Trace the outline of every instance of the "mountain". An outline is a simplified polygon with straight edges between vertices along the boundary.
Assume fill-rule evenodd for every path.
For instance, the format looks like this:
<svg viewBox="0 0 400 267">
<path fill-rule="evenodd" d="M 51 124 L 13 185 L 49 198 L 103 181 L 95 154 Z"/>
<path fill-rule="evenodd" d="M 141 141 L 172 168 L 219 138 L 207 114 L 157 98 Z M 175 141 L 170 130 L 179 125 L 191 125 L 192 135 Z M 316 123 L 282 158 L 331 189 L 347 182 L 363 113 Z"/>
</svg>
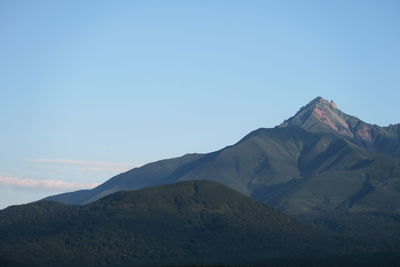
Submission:
<svg viewBox="0 0 400 267">
<path fill-rule="evenodd" d="M 296 115 L 275 128 L 261 128 L 250 133 L 235 144 L 214 152 L 205 154 L 187 154 L 182 157 L 154 162 L 118 175 L 93 189 L 61 194 L 46 199 L 68 204 L 87 204 L 120 190 L 133 190 L 191 180 L 209 180 L 224 184 L 254 199 L 322 229 L 331 231 L 344 237 L 383 244 L 389 248 L 400 247 L 400 186 L 399 129 L 399 125 L 384 127 L 368 124 L 339 110 L 334 103 L 320 98 L 316 98 L 300 110 Z"/>
<path fill-rule="evenodd" d="M 400 159 L 388 153 L 383 153 L 360 144 L 362 139 L 356 139 L 359 125 L 369 125 L 339 111 L 334 103 L 317 97 L 303 108 L 293 117 L 278 127 L 268 129 L 262 128 L 252 132 L 235 144 L 209 154 L 188 154 L 182 157 L 154 162 L 118 175 L 112 178 L 96 188 L 53 196 L 46 199 L 69 204 L 82 204 L 89 203 L 109 194 L 122 190 L 131 190 L 189 180 L 211 180 L 227 185 L 245 194 L 279 209 L 289 214 L 300 214 L 329 209 L 343 209 L 354 212 L 393 211 L 400 211 Z M 373 135 L 372 140 L 384 140 Z M 319 114 L 325 114 L 322 118 Z M 354 124 L 358 127 L 349 126 Z"/>
<path fill-rule="evenodd" d="M 304 224 L 274 209 L 241 194 L 223 185 L 207 181 L 189 181 L 165 186 L 148 188 L 136 191 L 120 191 L 85 206 L 66 205 L 49 201 L 41 201 L 25 205 L 10 207 L 0 211 L 0 266 L 142 266 L 196 264 L 271 264 L 282 262 L 289 265 L 310 259 L 324 262 L 324 257 L 331 261 L 330 255 L 344 255 L 363 250 L 327 236 Z"/>
<path fill-rule="evenodd" d="M 339 136 L 345 137 L 364 147 L 385 153 L 396 157 L 400 157 L 400 124 L 391 125 L 387 127 L 382 127 L 366 123 L 355 117 L 344 113 L 338 109 L 336 104 L 332 101 L 328 101 L 320 97 L 318 97 L 303 107 L 292 117 L 277 127 L 282 127 L 299 126 L 310 132 L 317 133 L 333 133 Z"/>
</svg>

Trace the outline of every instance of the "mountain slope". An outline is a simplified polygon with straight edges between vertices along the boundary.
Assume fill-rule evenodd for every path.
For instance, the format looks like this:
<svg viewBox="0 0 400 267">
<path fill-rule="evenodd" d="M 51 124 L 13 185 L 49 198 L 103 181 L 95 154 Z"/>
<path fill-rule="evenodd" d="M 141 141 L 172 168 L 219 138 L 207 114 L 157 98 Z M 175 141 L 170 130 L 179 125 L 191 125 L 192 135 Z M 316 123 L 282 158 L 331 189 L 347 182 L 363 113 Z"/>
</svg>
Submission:
<svg viewBox="0 0 400 267">
<path fill-rule="evenodd" d="M 152 163 L 117 176 L 92 190 L 64 194 L 47 199 L 67 203 L 89 203 L 117 190 L 129 190 L 187 180 L 212 180 L 229 186 L 254 198 L 291 214 L 310 212 L 314 210 L 344 208 L 354 211 L 400 210 L 400 159 L 366 149 L 355 144 L 345 138 L 330 134 L 314 134 L 296 126 L 288 127 L 256 130 L 234 145 L 212 153 L 202 155 L 194 154 L 175 159 Z"/>
<path fill-rule="evenodd" d="M 290 261 L 299 258 L 316 258 L 346 250 L 339 241 L 332 240 L 311 228 L 271 208 L 253 200 L 225 186 L 213 182 L 203 181 L 192 181 L 128 192 L 124 191 L 117 192 L 85 206 L 68 206 L 53 202 L 43 201 L 25 205 L 10 207 L 0 212 L 0 264 L 28 266 L 113 266 L 184 264 L 221 264 L 264 263 L 277 259 Z"/>
<path fill-rule="evenodd" d="M 46 198 L 46 200 L 51 200 L 67 204 L 83 204 L 92 202 L 104 196 L 122 190 L 132 190 L 169 183 L 165 178 L 172 174 L 177 168 L 183 165 L 191 163 L 205 156 L 201 154 L 188 154 L 181 157 L 159 161 L 147 164 L 139 168 L 135 168 L 112 178 L 95 188 L 90 190 L 81 190 L 73 192 L 65 193 Z M 134 177 L 134 182 L 132 182 L 132 177 Z"/>
</svg>

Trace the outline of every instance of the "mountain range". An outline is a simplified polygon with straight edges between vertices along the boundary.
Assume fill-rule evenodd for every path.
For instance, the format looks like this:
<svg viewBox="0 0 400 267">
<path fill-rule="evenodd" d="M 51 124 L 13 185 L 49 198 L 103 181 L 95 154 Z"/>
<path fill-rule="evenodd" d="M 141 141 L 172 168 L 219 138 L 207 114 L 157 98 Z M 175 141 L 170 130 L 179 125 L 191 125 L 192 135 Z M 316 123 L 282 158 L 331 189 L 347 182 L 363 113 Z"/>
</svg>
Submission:
<svg viewBox="0 0 400 267">
<path fill-rule="evenodd" d="M 118 266 L 211 264 L 290 266 L 396 266 L 400 261 L 400 124 L 383 127 L 366 123 L 339 110 L 334 102 L 317 97 L 290 118 L 274 128 L 260 128 L 250 133 L 234 144 L 214 152 L 203 154 L 187 154 L 181 157 L 154 162 L 118 175 L 95 188 L 51 196 L 41 201 L 0 211 L 0 264 L 13 266 L 114 265 Z"/>
</svg>

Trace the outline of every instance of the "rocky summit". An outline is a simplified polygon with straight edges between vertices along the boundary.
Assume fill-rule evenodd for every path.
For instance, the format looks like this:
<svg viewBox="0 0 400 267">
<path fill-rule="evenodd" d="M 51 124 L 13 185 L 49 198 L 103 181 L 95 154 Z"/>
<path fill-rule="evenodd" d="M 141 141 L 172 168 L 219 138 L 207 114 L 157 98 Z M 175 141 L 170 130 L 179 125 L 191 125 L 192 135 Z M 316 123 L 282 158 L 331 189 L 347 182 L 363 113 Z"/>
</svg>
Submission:
<svg viewBox="0 0 400 267">
<path fill-rule="evenodd" d="M 364 122 L 356 117 L 347 114 L 338 109 L 335 102 L 326 100 L 321 97 L 317 97 L 308 104 L 300 109 L 294 116 L 285 121 L 277 127 L 285 127 L 298 126 L 308 131 L 315 133 L 331 133 L 348 138 L 354 142 L 367 148 L 372 149 L 398 157 L 400 156 L 400 124 L 391 125 L 387 127 L 382 127 Z"/>
</svg>

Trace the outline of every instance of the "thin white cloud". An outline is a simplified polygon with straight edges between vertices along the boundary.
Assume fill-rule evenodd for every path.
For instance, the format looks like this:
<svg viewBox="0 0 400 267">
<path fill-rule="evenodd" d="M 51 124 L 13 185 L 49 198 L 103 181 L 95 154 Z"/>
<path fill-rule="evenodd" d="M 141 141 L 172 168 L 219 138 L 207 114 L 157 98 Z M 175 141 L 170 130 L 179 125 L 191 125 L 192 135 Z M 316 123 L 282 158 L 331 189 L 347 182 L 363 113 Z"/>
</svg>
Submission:
<svg viewBox="0 0 400 267">
<path fill-rule="evenodd" d="M 32 162 L 43 163 L 63 165 L 79 166 L 80 167 L 84 170 L 89 171 L 103 171 L 120 172 L 124 172 L 129 170 L 135 167 L 139 167 L 139 165 L 132 164 L 128 163 L 103 162 L 93 161 L 84 161 L 64 159 L 27 159 Z"/>
<path fill-rule="evenodd" d="M 59 180 L 47 179 L 23 178 L 14 177 L 10 176 L 0 176 L 0 185 L 4 186 L 17 187 L 31 189 L 35 189 L 58 190 L 70 190 L 89 189 L 97 186 L 100 183 L 89 183 L 67 182 Z"/>
</svg>

